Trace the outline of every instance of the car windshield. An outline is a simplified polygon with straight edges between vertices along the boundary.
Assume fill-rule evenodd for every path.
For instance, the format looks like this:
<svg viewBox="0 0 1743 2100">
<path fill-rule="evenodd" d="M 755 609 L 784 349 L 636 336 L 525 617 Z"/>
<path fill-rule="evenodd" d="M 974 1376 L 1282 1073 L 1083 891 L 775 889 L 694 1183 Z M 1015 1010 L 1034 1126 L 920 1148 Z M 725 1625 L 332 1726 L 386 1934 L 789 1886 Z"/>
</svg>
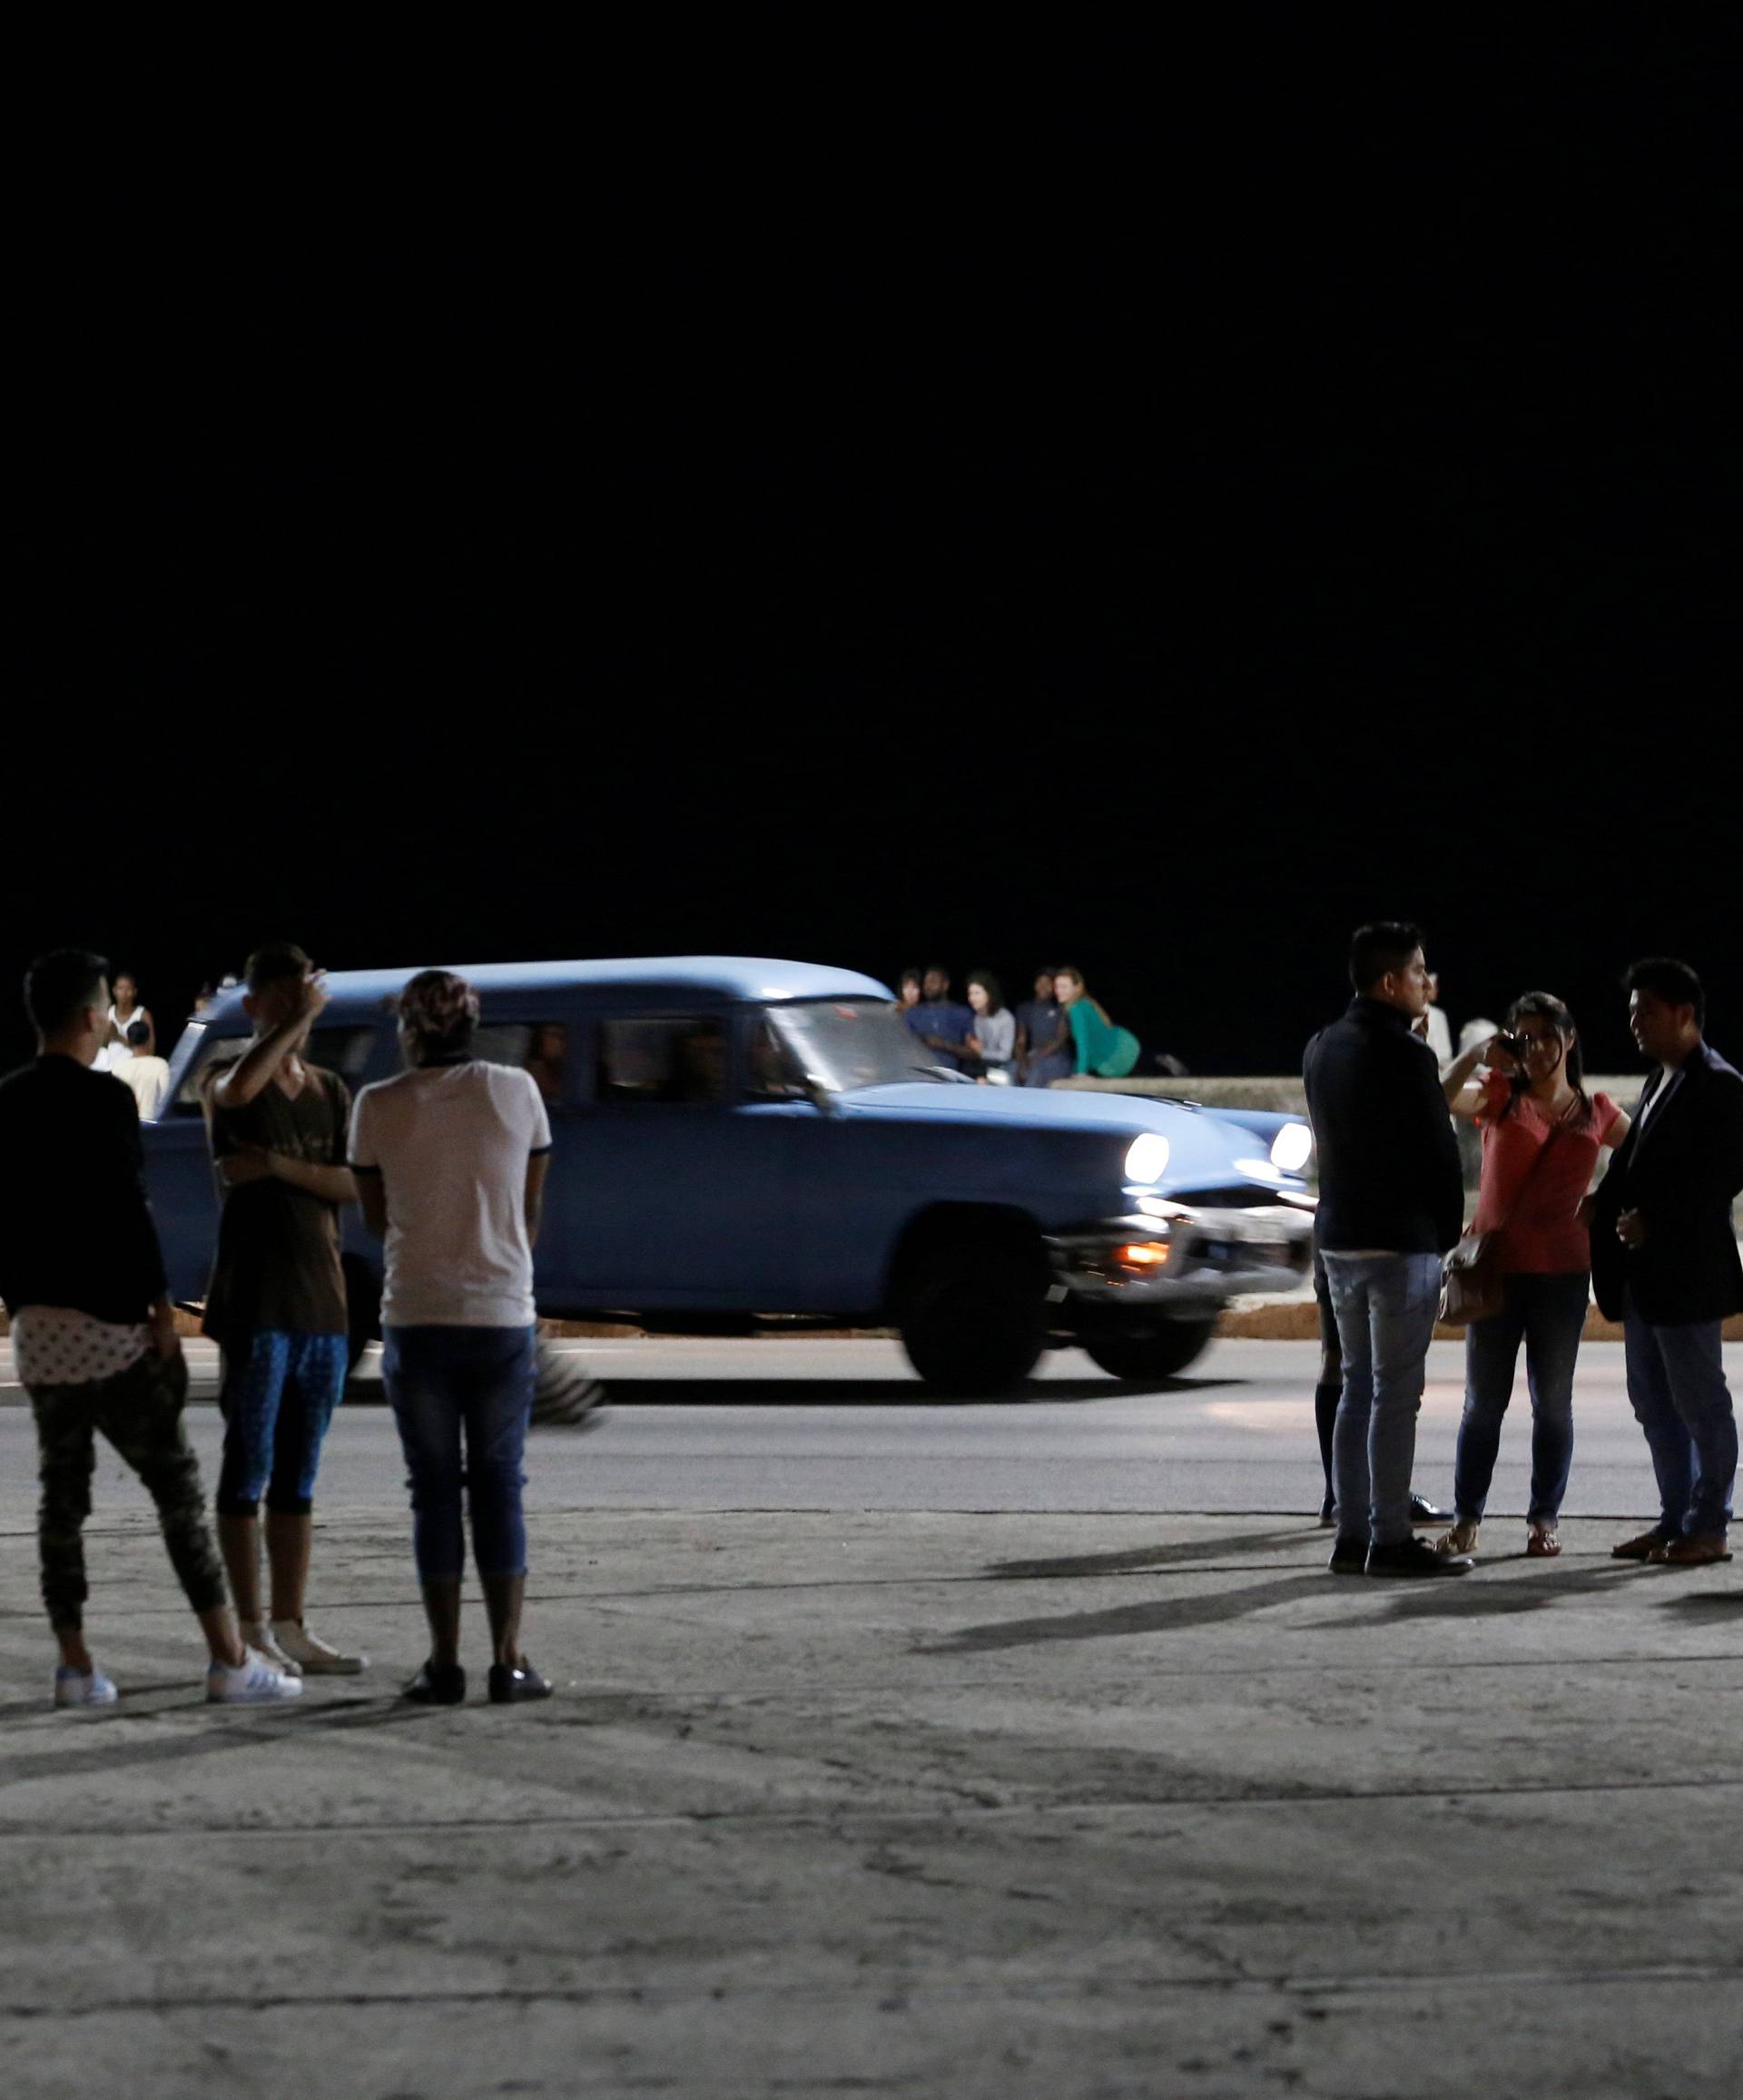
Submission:
<svg viewBox="0 0 1743 2100">
<path fill-rule="evenodd" d="M 833 999 L 783 1005 L 768 1009 L 771 1028 L 809 1084 L 836 1094 L 888 1084 L 931 1080 L 949 1083 L 956 1075 L 938 1066 L 920 1040 L 884 1001 Z"/>
</svg>

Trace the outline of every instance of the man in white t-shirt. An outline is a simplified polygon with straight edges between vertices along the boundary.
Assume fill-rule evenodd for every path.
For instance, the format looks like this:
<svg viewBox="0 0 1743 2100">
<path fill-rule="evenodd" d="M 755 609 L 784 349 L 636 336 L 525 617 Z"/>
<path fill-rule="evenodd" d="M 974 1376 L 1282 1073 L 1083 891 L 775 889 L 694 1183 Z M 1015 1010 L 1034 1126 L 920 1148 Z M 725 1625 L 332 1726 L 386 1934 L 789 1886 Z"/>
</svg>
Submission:
<svg viewBox="0 0 1743 2100">
<path fill-rule="evenodd" d="M 151 1030 L 148 1023 L 135 1020 L 127 1030 L 125 1046 L 110 1050 L 110 1074 L 124 1082 L 133 1093 L 142 1122 L 156 1120 L 168 1081 L 169 1061 L 150 1052 Z"/>
<path fill-rule="evenodd" d="M 385 1239 L 383 1376 L 405 1450 L 415 1515 L 414 1545 L 433 1647 L 405 1694 L 420 1704 L 458 1704 L 466 1694 L 458 1651 L 465 1490 L 494 1646 L 488 1696 L 500 1704 L 548 1697 L 550 1689 L 519 1648 L 519 1630 L 527 1566 L 521 1469 L 535 1381 L 536 1322 L 532 1259 L 551 1138 L 544 1099 L 531 1073 L 476 1060 L 471 1047 L 480 1008 L 476 991 L 452 972 L 428 970 L 410 979 L 399 1001 L 399 1036 L 409 1070 L 360 1090 L 353 1111 L 349 1153 L 367 1224 Z"/>
</svg>

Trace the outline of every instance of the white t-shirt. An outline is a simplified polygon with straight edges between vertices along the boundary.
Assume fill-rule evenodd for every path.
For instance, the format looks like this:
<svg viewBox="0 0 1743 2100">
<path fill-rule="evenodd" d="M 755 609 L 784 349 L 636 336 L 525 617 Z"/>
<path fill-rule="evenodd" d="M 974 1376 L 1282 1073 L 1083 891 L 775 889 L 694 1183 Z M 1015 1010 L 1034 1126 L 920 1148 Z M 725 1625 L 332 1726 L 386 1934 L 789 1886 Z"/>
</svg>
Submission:
<svg viewBox="0 0 1743 2100">
<path fill-rule="evenodd" d="M 531 1252 L 525 1226 L 525 1183 L 528 1157 L 550 1149 L 551 1137 L 545 1105 L 532 1074 L 518 1069 L 476 1060 L 413 1070 L 360 1089 L 354 1105 L 348 1153 L 354 1170 L 382 1175 L 388 1218 L 382 1316 L 384 1326 L 526 1326 L 536 1319 Z"/>
<path fill-rule="evenodd" d="M 129 1087 L 134 1092 L 142 1121 L 151 1121 L 156 1119 L 166 1087 L 169 1069 L 168 1061 L 162 1058 L 132 1051 L 123 1054 L 117 1050 L 110 1069 L 112 1074 Z"/>
</svg>

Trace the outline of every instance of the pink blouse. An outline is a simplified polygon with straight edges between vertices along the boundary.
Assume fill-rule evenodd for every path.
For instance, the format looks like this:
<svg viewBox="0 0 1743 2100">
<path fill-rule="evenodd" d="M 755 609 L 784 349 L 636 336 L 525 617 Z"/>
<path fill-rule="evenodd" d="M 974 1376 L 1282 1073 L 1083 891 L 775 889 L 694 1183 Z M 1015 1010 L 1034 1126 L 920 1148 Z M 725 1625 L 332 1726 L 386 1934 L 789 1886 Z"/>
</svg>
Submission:
<svg viewBox="0 0 1743 2100">
<path fill-rule="evenodd" d="M 1612 1099 L 1600 1091 L 1590 1097 L 1590 1114 L 1582 1118 L 1576 1104 L 1572 1120 L 1559 1126 L 1529 1094 L 1519 1094 L 1510 1113 L 1501 1115 L 1512 1091 L 1508 1081 L 1496 1072 L 1489 1074 L 1479 1119 L 1482 1132 L 1482 1164 L 1478 1206 L 1472 1230 L 1502 1232 L 1502 1269 L 1508 1273 L 1565 1274 L 1590 1270 L 1589 1234 L 1575 1214 L 1588 1188 L 1601 1149 L 1620 1112 Z M 1540 1155 L 1553 1138 L 1552 1149 L 1539 1167 Z"/>
</svg>

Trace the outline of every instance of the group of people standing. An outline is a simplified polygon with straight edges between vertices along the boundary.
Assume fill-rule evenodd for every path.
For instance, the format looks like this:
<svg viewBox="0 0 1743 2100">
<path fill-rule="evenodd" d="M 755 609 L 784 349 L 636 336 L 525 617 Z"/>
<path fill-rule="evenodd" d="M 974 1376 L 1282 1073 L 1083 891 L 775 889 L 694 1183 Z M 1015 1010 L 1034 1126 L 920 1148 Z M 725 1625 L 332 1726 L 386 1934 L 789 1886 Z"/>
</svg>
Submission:
<svg viewBox="0 0 1743 2100">
<path fill-rule="evenodd" d="M 138 1116 L 131 1099 L 94 1069 L 113 1027 L 109 964 L 85 951 L 59 951 L 33 964 L 25 989 L 40 1054 L 1 1084 L 0 1292 L 39 1435 L 42 1593 L 61 1652 L 53 1691 L 57 1706 L 110 1705 L 118 1692 L 86 1645 L 83 1541 L 99 1430 L 153 1494 L 171 1560 L 210 1649 L 207 1698 L 226 1704 L 294 1698 L 305 1675 L 359 1673 L 368 1661 L 318 1637 L 304 1616 L 321 1445 L 348 1375 L 350 1326 L 340 1248 L 340 1212 L 352 1201 L 384 1244 L 384 1378 L 407 1460 L 430 1653 L 404 1691 L 415 1702 L 453 1705 L 467 1693 L 458 1645 L 467 1511 L 491 1632 L 490 1700 L 510 1704 L 549 1695 L 518 1641 L 527 1561 L 521 1468 L 536 1373 L 532 1257 L 551 1140 L 544 1100 L 530 1073 L 472 1058 L 478 994 L 448 971 L 421 971 L 405 986 L 397 1012 L 407 1070 L 359 1093 L 304 1054 L 328 995 L 308 956 L 291 943 L 269 943 L 250 957 L 244 983 L 252 1036 L 235 1061 L 211 1067 L 202 1103 L 224 1200 L 204 1325 L 222 1347 L 224 1434 L 213 1537 L 183 1419 L 188 1376 L 144 1187 Z"/>
<path fill-rule="evenodd" d="M 1660 1511 L 1654 1525 L 1612 1548 L 1615 1558 L 1690 1567 L 1725 1560 L 1739 1444 L 1721 1353 L 1722 1321 L 1743 1307 L 1743 1277 L 1730 1208 L 1743 1183 L 1743 1078 L 1704 1041 L 1705 991 L 1687 964 L 1663 958 L 1637 961 L 1624 976 L 1631 1034 L 1653 1069 L 1631 1119 L 1605 1094 L 1586 1089 L 1577 1026 L 1563 1001 L 1538 991 L 1516 1000 L 1502 1030 L 1441 1070 L 1417 1032 L 1430 996 L 1421 932 L 1401 922 L 1364 926 L 1351 943 L 1352 1005 L 1308 1045 L 1304 1071 L 1321 1174 L 1315 1247 L 1324 1354 L 1316 1401 L 1334 1573 L 1428 1576 L 1468 1573 L 1472 1565 L 1521 1346 L 1532 1409 L 1532 1472 L 1525 1552 L 1551 1558 L 1573 1452 L 1573 1377 L 1590 1297 L 1624 1328 L 1628 1392 L 1654 1468 Z M 1501 1280 L 1499 1304 L 1466 1327 L 1466 1394 L 1458 1439 L 1451 1523 L 1436 1542 L 1414 1535 L 1424 1506 L 1411 1488 L 1417 1418 L 1448 1254 L 1464 1233 L 1462 1178 L 1449 1111 L 1481 1129 L 1483 1166 L 1472 1234 L 1490 1237 Z"/>
<path fill-rule="evenodd" d="M 1045 967 L 1036 972 L 1031 999 L 1007 1008 L 998 980 L 990 971 L 974 970 L 968 976 L 966 1004 L 954 1000 L 951 975 L 941 964 L 901 971 L 897 1011 L 939 1062 L 982 1083 L 1041 1088 L 1073 1076 L 1124 1077 L 1134 1070 L 1142 1049 L 1135 1034 L 1113 1022 L 1101 1004 L 1088 994 L 1082 972 L 1074 966 Z"/>
</svg>

